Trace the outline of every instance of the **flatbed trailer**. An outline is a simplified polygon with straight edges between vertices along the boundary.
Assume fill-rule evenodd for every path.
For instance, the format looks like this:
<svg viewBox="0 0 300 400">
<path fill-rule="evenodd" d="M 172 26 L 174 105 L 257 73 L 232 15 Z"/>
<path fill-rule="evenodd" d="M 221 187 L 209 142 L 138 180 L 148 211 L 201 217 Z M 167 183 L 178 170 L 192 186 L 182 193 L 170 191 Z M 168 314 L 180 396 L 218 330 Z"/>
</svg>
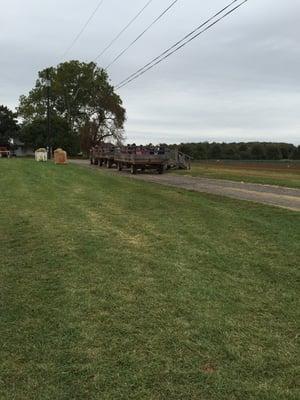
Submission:
<svg viewBox="0 0 300 400">
<path fill-rule="evenodd" d="M 98 147 L 98 146 L 92 148 L 90 152 L 90 163 L 93 165 L 99 165 L 100 167 L 105 166 L 110 169 L 115 163 L 115 146 L 108 144 L 107 145 Z"/>
<path fill-rule="evenodd" d="M 124 146 L 116 146 L 111 143 L 101 142 L 90 149 L 90 163 L 93 165 L 105 166 L 108 168 L 116 167 L 120 171 L 124 169 L 130 169 L 131 174 L 135 174 L 139 171 L 152 170 L 162 174 L 165 170 L 175 168 L 190 169 L 190 157 L 176 150 L 172 150 L 168 146 L 164 145 L 152 146 L 154 145 L 142 146 L 136 146 L 135 144 Z"/>
<path fill-rule="evenodd" d="M 119 171 L 125 168 L 130 169 L 131 174 L 136 174 L 138 170 L 144 171 L 147 170 L 157 170 L 158 174 L 162 174 L 168 165 L 168 159 L 167 155 L 163 154 L 134 154 L 120 153 L 115 155 L 115 162 Z"/>
</svg>

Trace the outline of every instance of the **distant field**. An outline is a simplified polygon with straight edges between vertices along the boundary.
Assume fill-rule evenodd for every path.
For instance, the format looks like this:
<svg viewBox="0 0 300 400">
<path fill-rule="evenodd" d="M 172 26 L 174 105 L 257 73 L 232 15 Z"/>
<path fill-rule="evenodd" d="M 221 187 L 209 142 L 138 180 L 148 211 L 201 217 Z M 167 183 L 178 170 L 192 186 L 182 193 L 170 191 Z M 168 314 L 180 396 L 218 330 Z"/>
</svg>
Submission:
<svg viewBox="0 0 300 400">
<path fill-rule="evenodd" d="M 251 162 L 247 161 L 243 162 L 235 161 L 203 161 L 201 162 L 193 162 L 191 171 L 175 171 L 175 173 L 180 174 L 220 179 L 227 179 L 231 180 L 265 184 L 278 185 L 297 188 L 300 188 L 300 162 Z"/>
<path fill-rule="evenodd" d="M 298 285 L 300 258 L 300 214 L 286 210 L 160 186 L 71 165 L 38 164 L 31 160 L 8 160 L 0 159 L 0 398 L 4 400 L 128 400 L 296 400 L 299 394 L 297 387 L 299 299 Z"/>
</svg>

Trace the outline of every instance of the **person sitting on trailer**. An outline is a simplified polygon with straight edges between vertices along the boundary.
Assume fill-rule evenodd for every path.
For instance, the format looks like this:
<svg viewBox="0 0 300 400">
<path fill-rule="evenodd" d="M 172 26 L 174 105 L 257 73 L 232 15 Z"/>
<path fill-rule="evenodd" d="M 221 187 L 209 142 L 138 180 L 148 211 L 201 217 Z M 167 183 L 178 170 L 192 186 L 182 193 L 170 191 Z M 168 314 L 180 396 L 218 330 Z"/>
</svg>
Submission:
<svg viewBox="0 0 300 400">
<path fill-rule="evenodd" d="M 143 146 L 141 146 L 141 152 L 142 154 L 146 154 L 147 152 L 146 148 Z"/>
<path fill-rule="evenodd" d="M 165 154 L 165 146 L 160 145 L 158 149 L 158 154 L 163 155 Z"/>
<path fill-rule="evenodd" d="M 149 151 L 150 155 L 154 155 L 155 153 L 155 149 L 153 145 L 150 145 L 149 147 Z"/>
</svg>

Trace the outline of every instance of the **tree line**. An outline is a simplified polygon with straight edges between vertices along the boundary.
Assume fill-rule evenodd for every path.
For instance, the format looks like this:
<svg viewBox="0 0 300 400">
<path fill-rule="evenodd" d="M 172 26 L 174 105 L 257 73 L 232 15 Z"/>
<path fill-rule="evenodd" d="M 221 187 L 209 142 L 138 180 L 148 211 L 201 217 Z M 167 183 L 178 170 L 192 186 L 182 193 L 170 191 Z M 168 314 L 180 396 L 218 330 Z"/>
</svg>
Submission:
<svg viewBox="0 0 300 400">
<path fill-rule="evenodd" d="M 207 160 L 211 159 L 230 160 L 300 160 L 300 146 L 296 146 L 292 144 L 284 143 L 256 142 L 224 143 L 210 142 L 200 142 L 198 143 L 186 143 L 176 144 L 169 146 L 191 156 L 195 160 Z M 12 111 L 4 105 L 0 105 L 0 146 L 7 146 L 13 147 L 10 143 L 12 139 L 18 138 L 26 144 L 34 149 L 40 147 L 44 147 L 47 140 L 47 128 L 46 119 L 39 116 L 31 120 L 20 123 L 17 118 L 18 114 Z M 92 121 L 86 122 L 77 134 L 75 129 L 71 129 L 67 121 L 60 116 L 53 115 L 51 121 L 53 135 L 51 141 L 52 147 L 61 147 L 68 151 L 69 155 L 76 155 L 80 152 L 88 153 L 91 144 L 98 140 L 99 136 L 99 128 L 97 124 Z M 107 136 L 113 138 L 112 132 L 106 132 Z M 119 135 L 118 140 L 122 140 Z"/>
<path fill-rule="evenodd" d="M 300 146 L 296 146 L 292 144 L 284 143 L 260 142 L 221 143 L 213 142 L 214 143 L 204 142 L 197 143 L 182 143 L 179 145 L 172 145 L 180 151 L 191 156 L 195 160 L 206 160 L 210 159 L 231 160 L 300 160 Z"/>
</svg>

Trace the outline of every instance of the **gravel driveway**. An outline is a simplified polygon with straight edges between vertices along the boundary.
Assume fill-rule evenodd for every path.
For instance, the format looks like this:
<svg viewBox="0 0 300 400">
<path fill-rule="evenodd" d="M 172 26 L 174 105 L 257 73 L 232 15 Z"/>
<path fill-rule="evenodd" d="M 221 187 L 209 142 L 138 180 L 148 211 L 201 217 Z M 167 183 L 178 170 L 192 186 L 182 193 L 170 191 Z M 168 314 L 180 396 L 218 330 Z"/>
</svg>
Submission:
<svg viewBox="0 0 300 400">
<path fill-rule="evenodd" d="M 107 172 L 136 179 L 164 185 L 181 188 L 194 191 L 214 194 L 233 198 L 267 204 L 296 211 L 300 211 L 300 189 L 295 189 L 276 186 L 236 182 L 227 180 L 211 179 L 170 174 L 167 173 L 162 175 L 148 173 L 132 175 L 128 171 L 119 172 L 112 170 L 106 170 Z M 72 163 L 83 166 L 95 169 L 100 167 L 90 165 L 88 160 L 71 160 Z"/>
</svg>

